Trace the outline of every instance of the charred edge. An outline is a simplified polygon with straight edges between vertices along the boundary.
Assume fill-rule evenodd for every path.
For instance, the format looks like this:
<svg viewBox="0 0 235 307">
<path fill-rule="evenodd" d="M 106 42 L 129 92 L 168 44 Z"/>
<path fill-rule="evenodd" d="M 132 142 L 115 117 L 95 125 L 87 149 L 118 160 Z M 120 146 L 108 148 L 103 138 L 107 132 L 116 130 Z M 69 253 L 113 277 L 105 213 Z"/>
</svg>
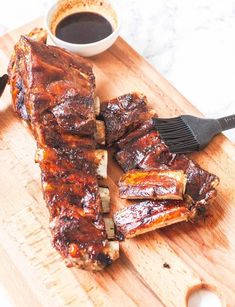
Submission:
<svg viewBox="0 0 235 307">
<path fill-rule="evenodd" d="M 27 112 L 26 107 L 24 103 L 24 93 L 25 93 L 22 79 L 21 79 L 17 82 L 16 86 L 18 90 L 16 106 L 16 109 L 19 113 L 22 118 L 26 121 L 30 120 L 29 119 L 29 116 Z"/>
<path fill-rule="evenodd" d="M 99 253 L 101 254 L 98 254 L 97 259 L 103 266 L 110 266 L 113 262 L 111 258 L 107 255 L 103 253 Z"/>
<path fill-rule="evenodd" d="M 9 75 L 5 74 L 1 77 L 0 78 L 0 98 L 3 93 L 6 85 L 8 81 L 8 76 Z"/>
</svg>

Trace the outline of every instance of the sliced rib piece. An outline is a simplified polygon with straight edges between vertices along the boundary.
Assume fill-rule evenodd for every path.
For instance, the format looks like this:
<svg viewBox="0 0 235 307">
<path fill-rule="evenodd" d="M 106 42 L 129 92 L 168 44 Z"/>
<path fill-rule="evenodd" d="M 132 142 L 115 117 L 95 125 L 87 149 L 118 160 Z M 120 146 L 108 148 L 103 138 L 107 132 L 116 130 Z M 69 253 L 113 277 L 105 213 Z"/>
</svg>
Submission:
<svg viewBox="0 0 235 307">
<path fill-rule="evenodd" d="M 219 178 L 215 175 L 210 173 L 203 169 L 196 163 L 184 155 L 172 154 L 168 152 L 164 156 L 160 157 L 155 153 L 150 154 L 146 159 L 145 157 L 145 162 L 140 163 L 140 168 L 147 169 L 170 170 L 182 170 L 186 174 L 187 180 L 187 184 L 185 193 L 194 201 L 194 206 L 200 207 L 210 203 L 216 196 L 217 193 L 215 189 L 219 183 Z M 150 160 L 150 155 L 152 156 Z"/>
<path fill-rule="evenodd" d="M 114 220 L 116 227 L 116 229 L 119 236 L 120 234 L 126 238 L 131 238 L 144 233 L 179 222 L 186 221 L 193 219 L 196 213 L 195 210 L 190 210 L 189 205 L 184 201 L 177 201 L 171 200 L 169 201 L 144 201 L 133 204 L 119 211 L 114 214 Z"/>
<path fill-rule="evenodd" d="M 104 136 L 103 126 L 97 122 L 95 116 L 99 108 L 99 103 L 94 101 L 95 79 L 90 64 L 82 58 L 63 49 L 34 41 L 28 37 L 22 36 L 17 44 L 8 69 L 14 109 L 30 126 L 36 139 L 38 148 L 35 160 L 39 163 L 42 171 L 42 185 L 46 202 L 50 212 L 50 223 L 54 246 L 66 260 L 69 265 L 74 264 L 81 268 L 95 270 L 100 269 L 112 263 L 118 256 L 118 243 L 110 244 L 105 228 L 105 224 L 101 215 L 102 209 L 100 190 L 98 184 L 98 177 L 107 178 L 107 150 L 97 149 L 97 141 L 103 142 Z M 34 33 L 32 37 L 41 39 L 42 37 Z M 105 199 L 107 203 L 107 192 Z"/>
<path fill-rule="evenodd" d="M 121 198 L 132 199 L 167 199 L 182 200 L 185 191 L 186 183 L 186 176 L 183 171 L 169 171 L 147 170 L 131 170 L 123 175 L 119 181 L 119 194 Z"/>
<path fill-rule="evenodd" d="M 168 150 L 166 146 L 161 139 L 157 131 L 151 131 L 146 134 L 142 136 L 140 136 L 137 140 L 131 141 L 124 146 L 122 150 L 118 151 L 115 157 L 118 163 L 122 168 L 125 172 L 126 171 L 133 169 L 138 168 L 141 162 L 150 152 L 155 151 L 159 155 L 164 152 Z"/>
<path fill-rule="evenodd" d="M 163 202 L 161 201 L 153 201 L 141 202 L 131 205 L 124 209 L 115 213 L 114 220 L 118 234 L 120 233 L 122 237 L 130 238 L 139 234 L 143 233 L 175 223 L 183 221 L 191 220 L 200 215 L 205 216 L 206 207 L 215 199 L 217 193 L 216 188 L 219 182 L 218 177 L 204 170 L 198 165 L 184 155 L 173 155 L 166 152 L 162 155 L 158 156 L 155 152 L 150 154 L 153 157 L 144 165 L 146 169 L 150 169 L 154 168 L 158 170 L 180 170 L 185 173 L 187 180 L 185 195 L 185 201 L 177 201 L 167 200 Z M 143 166 L 140 162 L 140 167 Z"/>
<path fill-rule="evenodd" d="M 153 121 L 154 120 L 150 119 L 142 123 L 142 122 L 132 131 L 127 134 L 123 137 L 115 144 L 119 149 L 123 149 L 125 146 L 126 145 L 132 143 L 136 141 L 141 137 L 145 135 L 152 130 L 153 130 L 154 126 L 153 125 Z"/>
<path fill-rule="evenodd" d="M 136 141 L 126 145 L 123 149 L 116 154 L 116 158 L 120 166 L 126 171 L 136 168 L 147 170 L 157 169 L 158 170 L 181 170 L 186 174 L 187 180 L 186 194 L 193 199 L 194 203 L 199 207 L 204 206 L 213 200 L 217 194 L 215 189 L 219 182 L 219 180 L 217 176 L 208 172 L 200 167 L 200 166 L 184 155 L 172 154 L 168 151 L 166 146 L 158 135 L 160 145 L 155 147 L 156 139 L 150 140 L 149 133 Z M 147 139 L 149 139 L 148 147 L 146 149 L 143 145 L 142 139 Z"/>
<path fill-rule="evenodd" d="M 102 102 L 101 105 L 101 112 L 100 114 L 103 119 L 105 123 L 106 129 L 106 141 L 108 145 L 111 145 L 118 140 L 123 137 L 126 133 L 131 131 L 139 124 L 143 121 L 146 120 L 152 116 L 152 113 L 148 109 L 146 103 L 146 98 L 143 94 L 137 93 L 132 93 L 117 97 L 117 98 Z"/>
</svg>

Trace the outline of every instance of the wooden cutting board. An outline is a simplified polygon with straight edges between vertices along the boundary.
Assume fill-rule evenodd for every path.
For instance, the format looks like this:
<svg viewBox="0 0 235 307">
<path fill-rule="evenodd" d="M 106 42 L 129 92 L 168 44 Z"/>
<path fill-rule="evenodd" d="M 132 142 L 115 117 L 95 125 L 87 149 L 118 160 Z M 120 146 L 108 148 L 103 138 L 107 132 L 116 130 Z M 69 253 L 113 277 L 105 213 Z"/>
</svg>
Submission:
<svg viewBox="0 0 235 307">
<path fill-rule="evenodd" d="M 60 257 L 51 247 L 48 225 L 48 213 L 41 192 L 39 167 L 34 163 L 35 142 L 30 132 L 12 111 L 10 94 L 8 87 L 0 100 L 0 216 L 1 220 L 0 233 L 0 280 L 5 285 L 16 307 L 36 306 L 123 306 L 185 306 L 188 294 L 195 288 L 208 287 L 217 292 L 226 306 L 235 306 L 235 146 L 222 135 L 216 137 L 206 150 L 193 156 L 202 167 L 219 176 L 221 181 L 216 201 L 210 208 L 207 219 L 194 224 L 190 223 L 177 224 L 121 243 L 120 259 L 109 268 L 102 272 L 91 273 L 74 268 L 70 269 L 65 266 Z M 96 77 L 98 95 L 103 99 L 114 97 L 132 91 L 140 91 L 147 95 L 151 107 L 155 108 L 159 116 L 172 116 L 184 113 L 202 115 L 157 72 L 120 37 L 115 45 L 108 51 L 91 59 Z M 13 47 L 21 34 L 29 32 L 33 27 L 42 25 L 43 20 L 39 19 L 0 38 L 0 73 L 5 73 Z M 111 192 L 111 204 L 113 212 L 126 204 L 118 198 L 117 182 L 122 172 L 110 155 L 108 168 L 109 176 L 107 182 Z M 170 268 L 164 268 L 164 263 L 169 264 Z"/>
</svg>

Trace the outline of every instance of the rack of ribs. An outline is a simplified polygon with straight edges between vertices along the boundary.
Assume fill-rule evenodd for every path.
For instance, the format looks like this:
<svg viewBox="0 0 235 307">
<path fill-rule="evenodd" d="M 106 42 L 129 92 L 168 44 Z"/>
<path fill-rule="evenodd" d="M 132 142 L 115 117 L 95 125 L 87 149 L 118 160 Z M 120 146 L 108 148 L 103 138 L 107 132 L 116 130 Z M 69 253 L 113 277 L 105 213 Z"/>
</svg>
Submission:
<svg viewBox="0 0 235 307">
<path fill-rule="evenodd" d="M 121 179 L 119 183 L 119 190 L 121 198 L 132 199 L 140 199 L 127 207 L 115 213 L 114 218 L 116 229 L 120 236 L 128 237 L 132 237 L 148 231 L 182 221 L 192 220 L 205 213 L 206 208 L 213 200 L 216 196 L 216 187 L 220 180 L 214 175 L 204 170 L 189 158 L 182 154 L 171 154 L 153 124 L 152 118 L 157 115 L 148 110 L 146 97 L 141 100 L 141 107 L 139 107 L 140 98 L 145 96 L 140 94 L 132 93 L 110 100 L 106 101 L 101 104 L 101 116 L 105 122 L 106 130 L 106 139 L 110 146 L 114 146 L 117 150 L 115 156 L 117 162 L 126 173 Z M 173 172 L 175 171 L 183 173 L 186 179 L 185 192 L 183 187 L 182 199 L 176 200 L 168 193 L 170 185 L 160 178 L 149 179 L 154 174 L 161 172 Z M 134 115 L 129 110 L 129 100 L 135 106 L 138 116 Z M 171 180 L 171 190 L 176 191 L 180 180 L 173 182 Z M 161 195 L 162 189 L 165 191 L 164 200 L 160 199 Z M 122 113 L 124 114 L 125 122 L 123 122 Z"/>
<path fill-rule="evenodd" d="M 117 241 L 109 241 L 102 212 L 107 212 L 107 200 L 110 192 L 105 188 L 99 188 L 98 179 L 107 177 L 107 151 L 99 148 L 99 144 L 104 144 L 104 123 L 96 120 L 99 110 L 94 97 L 95 85 L 95 79 L 90 65 L 87 61 L 76 55 L 54 46 L 45 45 L 45 35 L 40 30 L 34 32 L 27 36 L 22 36 L 15 47 L 8 70 L 14 110 L 18 113 L 21 118 L 27 122 L 33 133 L 37 142 L 37 149 L 35 160 L 40 165 L 42 185 L 45 200 L 50 213 L 50 223 L 53 245 L 66 261 L 67 265 L 75 265 L 86 270 L 99 270 L 112 263 L 119 255 L 119 247 Z M 102 199 L 105 207 L 102 211 Z"/>
</svg>

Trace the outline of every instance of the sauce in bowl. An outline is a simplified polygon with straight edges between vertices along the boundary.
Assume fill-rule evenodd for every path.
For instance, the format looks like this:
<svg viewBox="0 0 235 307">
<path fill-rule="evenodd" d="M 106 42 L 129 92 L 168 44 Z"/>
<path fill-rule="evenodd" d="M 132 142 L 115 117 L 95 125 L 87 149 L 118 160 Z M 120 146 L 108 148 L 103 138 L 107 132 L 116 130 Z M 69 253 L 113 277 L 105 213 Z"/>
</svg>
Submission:
<svg viewBox="0 0 235 307">
<path fill-rule="evenodd" d="M 106 50 L 113 45 L 119 35 L 120 29 L 120 22 L 118 14 L 109 0 L 57 0 L 48 10 L 45 17 L 46 28 L 53 43 L 58 46 L 85 57 L 94 56 Z"/>
<path fill-rule="evenodd" d="M 77 44 L 87 44 L 99 41 L 107 37 L 112 34 L 113 30 L 111 23 L 104 17 L 98 13 L 88 12 L 79 12 L 67 16 L 60 21 L 57 26 L 55 30 L 55 35 L 60 39 L 67 42 Z"/>
</svg>

